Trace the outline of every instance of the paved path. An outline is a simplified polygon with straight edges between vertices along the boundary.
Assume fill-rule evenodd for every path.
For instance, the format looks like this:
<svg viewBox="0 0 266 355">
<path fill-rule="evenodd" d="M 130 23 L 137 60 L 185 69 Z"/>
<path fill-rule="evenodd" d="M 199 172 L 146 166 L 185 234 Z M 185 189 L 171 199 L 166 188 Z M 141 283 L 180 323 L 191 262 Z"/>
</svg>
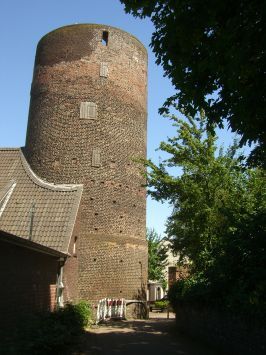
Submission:
<svg viewBox="0 0 266 355">
<path fill-rule="evenodd" d="M 101 325 L 90 330 L 85 336 L 81 351 L 72 353 L 78 355 L 136 355 L 160 355 L 158 354 L 167 355 L 175 354 L 184 355 L 219 355 L 211 349 L 205 347 L 201 344 L 178 334 L 175 328 L 175 319 L 170 319 L 162 318 L 163 316 L 158 314 L 158 316 L 152 319 L 146 320 L 118 321 L 114 321 Z"/>
</svg>

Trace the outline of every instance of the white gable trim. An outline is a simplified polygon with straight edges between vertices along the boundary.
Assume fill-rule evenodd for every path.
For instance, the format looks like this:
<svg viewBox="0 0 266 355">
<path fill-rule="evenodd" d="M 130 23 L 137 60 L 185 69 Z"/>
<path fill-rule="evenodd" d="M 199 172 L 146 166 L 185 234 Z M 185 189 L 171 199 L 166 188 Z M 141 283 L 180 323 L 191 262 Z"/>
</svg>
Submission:
<svg viewBox="0 0 266 355">
<path fill-rule="evenodd" d="M 4 195 L 0 201 L 0 218 L 2 214 L 12 194 L 16 186 L 16 182 L 13 182 L 11 186 L 8 190 Z"/>
</svg>

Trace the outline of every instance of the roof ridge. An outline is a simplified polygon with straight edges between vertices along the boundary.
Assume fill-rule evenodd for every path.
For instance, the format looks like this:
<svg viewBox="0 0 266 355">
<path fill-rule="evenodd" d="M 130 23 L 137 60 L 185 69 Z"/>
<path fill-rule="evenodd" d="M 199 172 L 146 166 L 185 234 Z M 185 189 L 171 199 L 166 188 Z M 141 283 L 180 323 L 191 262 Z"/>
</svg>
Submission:
<svg viewBox="0 0 266 355">
<path fill-rule="evenodd" d="M 37 176 L 31 168 L 25 157 L 21 148 L 19 148 L 21 162 L 25 171 L 29 177 L 35 184 L 47 189 L 59 191 L 71 191 L 80 190 L 84 187 L 83 186 L 82 184 L 56 184 L 48 182 L 44 180 Z"/>
<path fill-rule="evenodd" d="M 10 151 L 8 150 L 13 151 L 19 151 L 22 149 L 20 147 L 16 148 L 10 147 L 0 147 L 0 151 L 6 151 L 6 150 Z"/>
</svg>

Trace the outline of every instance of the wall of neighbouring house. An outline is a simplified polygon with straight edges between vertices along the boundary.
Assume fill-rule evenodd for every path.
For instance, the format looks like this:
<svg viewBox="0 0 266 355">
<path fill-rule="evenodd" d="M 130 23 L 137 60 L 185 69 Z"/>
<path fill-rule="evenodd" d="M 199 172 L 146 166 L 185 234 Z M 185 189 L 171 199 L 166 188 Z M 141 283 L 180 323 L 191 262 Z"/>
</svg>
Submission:
<svg viewBox="0 0 266 355">
<path fill-rule="evenodd" d="M 153 282 L 149 282 L 148 285 L 148 291 L 147 300 L 150 301 L 154 301 L 162 299 L 165 295 L 165 293 L 162 286 L 162 283 L 158 282 L 159 283 Z"/>
<path fill-rule="evenodd" d="M 58 258 L 16 245 L 7 243 L 0 240 L 1 255 L 0 262 L 0 283 L 1 287 L 0 298 L 0 327 L 6 327 L 26 314 L 37 311 L 52 310 L 56 304 L 56 285 L 58 266 Z"/>
</svg>

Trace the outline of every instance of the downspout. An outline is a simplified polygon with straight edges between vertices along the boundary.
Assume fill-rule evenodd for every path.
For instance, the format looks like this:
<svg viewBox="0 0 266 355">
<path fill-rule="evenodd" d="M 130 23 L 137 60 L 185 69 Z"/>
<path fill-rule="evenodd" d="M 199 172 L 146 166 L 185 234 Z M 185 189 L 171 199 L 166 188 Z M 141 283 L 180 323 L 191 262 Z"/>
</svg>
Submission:
<svg viewBox="0 0 266 355">
<path fill-rule="evenodd" d="M 56 297 L 56 304 L 57 308 L 62 308 L 64 305 L 63 292 L 64 288 L 63 279 L 63 269 L 66 259 L 66 258 L 61 257 L 58 259 L 59 265 L 59 271 L 57 276 L 57 280 Z"/>
<path fill-rule="evenodd" d="M 31 205 L 30 212 L 29 228 L 29 240 L 32 240 L 33 225 L 34 219 L 35 209 L 35 205 L 34 201 Z"/>
</svg>

